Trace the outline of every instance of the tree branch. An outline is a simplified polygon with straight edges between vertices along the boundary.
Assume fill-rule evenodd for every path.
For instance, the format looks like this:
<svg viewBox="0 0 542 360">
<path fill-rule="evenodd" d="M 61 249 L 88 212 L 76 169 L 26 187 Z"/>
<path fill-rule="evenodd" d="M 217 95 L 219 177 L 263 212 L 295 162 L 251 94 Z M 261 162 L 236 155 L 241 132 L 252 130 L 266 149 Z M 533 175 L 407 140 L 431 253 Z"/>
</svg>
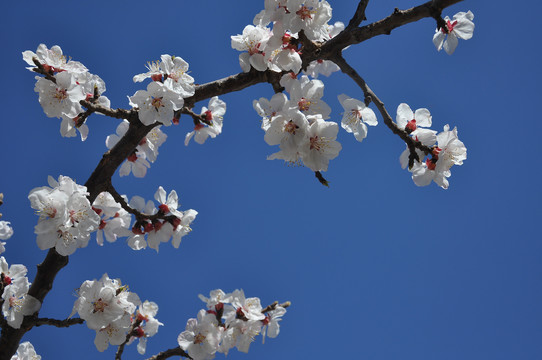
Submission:
<svg viewBox="0 0 542 360">
<path fill-rule="evenodd" d="M 37 272 L 33 282 L 29 290 L 28 295 L 32 296 L 42 303 L 44 298 L 52 288 L 55 277 L 60 270 L 68 264 L 69 258 L 59 255 L 54 248 L 51 248 L 43 262 L 37 266 Z M 21 327 L 19 329 L 15 329 L 9 326 L 3 327 L 0 339 L 0 360 L 9 360 L 16 351 L 23 335 L 35 325 L 37 318 L 37 312 L 36 314 L 24 317 Z"/>
<path fill-rule="evenodd" d="M 360 25 L 362 21 L 366 20 L 365 13 L 366 8 L 368 4 L 369 0 L 360 0 L 358 6 L 354 15 L 350 21 L 346 29 L 348 30 L 352 28 L 354 28 Z"/>
<path fill-rule="evenodd" d="M 134 336 L 134 330 L 141 325 L 142 321 L 138 318 L 132 325 L 126 336 L 125 340 L 118 348 L 115 356 L 115 360 L 121 360 L 121 357 L 123 353 L 125 346 L 130 340 L 131 337 Z"/>
<path fill-rule="evenodd" d="M 61 320 L 46 318 L 39 318 L 34 322 L 36 327 L 44 325 L 50 325 L 61 328 L 66 327 L 68 327 L 74 325 L 82 324 L 86 321 L 80 318 L 73 318 L 69 319 Z"/>
<path fill-rule="evenodd" d="M 93 103 L 87 100 L 82 100 L 78 103 L 90 111 L 99 113 L 113 118 L 131 120 L 135 119 L 135 110 L 131 109 L 132 110 L 119 109 L 121 108 L 115 110 L 98 104 Z"/>
<path fill-rule="evenodd" d="M 336 63 L 340 67 L 342 72 L 351 77 L 362 90 L 366 97 L 369 96 L 379 111 L 386 125 L 392 132 L 400 137 L 407 145 L 409 149 L 418 148 L 426 154 L 431 153 L 432 149 L 415 140 L 405 131 L 401 129 L 394 123 L 392 118 L 386 109 L 383 103 L 369 87 L 364 80 L 346 61 L 340 53 L 335 55 L 332 61 Z M 414 153 L 417 159 L 417 155 L 414 150 Z"/>
<path fill-rule="evenodd" d="M 416 7 L 406 10 L 401 10 L 397 9 L 389 16 L 381 20 L 362 27 L 351 28 L 342 32 L 321 46 L 320 51 L 320 58 L 326 59 L 330 59 L 341 50 L 350 45 L 357 44 L 379 35 L 390 35 L 391 31 L 399 27 L 419 20 L 423 18 L 430 17 L 439 16 L 443 9 L 464 0 L 446 0 L 434 1 L 432 0 Z"/>
</svg>

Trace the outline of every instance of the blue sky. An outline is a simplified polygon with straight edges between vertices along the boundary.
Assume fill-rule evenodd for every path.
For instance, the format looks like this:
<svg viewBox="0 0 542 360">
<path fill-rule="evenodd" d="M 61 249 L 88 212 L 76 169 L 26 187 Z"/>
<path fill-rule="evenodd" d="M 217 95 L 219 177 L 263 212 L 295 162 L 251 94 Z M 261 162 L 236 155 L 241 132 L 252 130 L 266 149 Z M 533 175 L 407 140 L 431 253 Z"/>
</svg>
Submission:
<svg viewBox="0 0 542 360">
<path fill-rule="evenodd" d="M 361 144 L 343 130 L 338 135 L 343 149 L 324 175 L 331 183 L 330 189 L 319 185 L 311 170 L 265 159 L 277 149 L 266 144 L 251 100 L 273 95 L 271 86 L 263 84 L 221 97 L 227 104 L 223 134 L 202 146 L 192 143 L 186 148 L 182 140 L 192 127 L 190 118 L 182 117 L 180 126 L 165 129 L 169 138 L 145 178 L 112 178 L 119 193 L 151 199 L 158 186 L 179 192 L 182 210 L 193 208 L 200 213 L 178 250 L 165 243 L 158 254 L 153 250 L 134 252 L 122 240 L 99 248 L 94 241 L 70 257 L 70 264 L 60 274 L 40 313 L 42 317 L 66 318 L 72 310 L 75 289 L 85 280 L 99 278 L 106 272 L 113 278 L 119 278 L 141 297 L 159 303 L 158 319 L 166 324 L 148 344 L 147 356 L 177 345 L 177 336 L 204 305 L 196 295 L 218 288 L 228 291 L 243 287 L 247 296 L 259 296 L 263 303 L 292 300 L 277 339 L 254 343 L 248 355 L 232 351 L 228 359 L 324 358 L 389 359 L 540 359 L 542 355 L 542 239 L 539 222 L 542 216 L 541 165 L 538 146 L 542 126 L 538 114 L 541 50 L 533 43 L 542 6 L 534 1 L 528 9 L 499 0 L 486 7 L 483 2 L 465 1 L 445 10 L 444 16 L 471 9 L 476 27 L 473 39 L 461 42 L 452 56 L 436 51 L 432 43 L 435 22 L 428 18 L 348 49 L 344 54 L 394 115 L 398 104 L 406 101 L 413 109 L 425 107 L 432 112 L 434 129 L 439 130 L 446 124 L 458 127 L 459 137 L 469 149 L 465 165 L 452 168 L 449 190 L 416 187 L 398 160 L 405 145 L 380 122 Z M 3 47 L 0 68 L 5 70 L 0 95 L 3 112 L 0 135 L 1 174 L 0 189 L 6 196 L 1 211 L 16 231 L 4 255 L 9 263 L 25 263 L 32 280 L 36 265 L 47 254 L 36 247 L 33 228 L 37 221 L 26 197 L 32 188 L 46 185 L 47 176 L 67 175 L 84 184 L 105 151 L 105 137 L 115 132 L 118 121 L 93 114 L 88 121 L 90 135 L 86 142 L 59 137 L 59 120 L 45 117 L 34 92 L 34 75 L 26 70 L 20 54 L 41 44 L 57 45 L 104 80 L 113 107 L 128 107 L 127 97 L 146 86 L 132 83 L 132 76 L 145 71 L 145 63 L 166 54 L 180 56 L 190 63 L 191 75 L 201 84 L 239 72 L 238 53 L 230 47 L 230 35 L 238 35 L 263 7 L 263 1 L 167 1 L 157 5 L 142 1 L 78 2 L 63 0 L 54 4 L 10 2 L 5 5 L 0 30 Z M 83 325 L 68 329 L 36 328 L 23 339 L 31 341 L 44 359 L 67 358 L 92 359 L 113 358 L 113 348 L 100 355 L 93 346 L 94 332 Z M 340 121 L 342 109 L 336 97 L 342 92 L 361 99 L 361 90 L 343 74 L 322 78 L 326 86 L 324 99 L 333 109 L 331 120 Z M 366 16 L 370 22 L 420 3 L 405 0 L 369 3 Z M 347 23 L 358 1 L 334 1 L 333 20 Z M 125 351 L 125 358 L 140 358 L 133 345 Z M 195 111 L 208 103 L 197 103 Z"/>
</svg>

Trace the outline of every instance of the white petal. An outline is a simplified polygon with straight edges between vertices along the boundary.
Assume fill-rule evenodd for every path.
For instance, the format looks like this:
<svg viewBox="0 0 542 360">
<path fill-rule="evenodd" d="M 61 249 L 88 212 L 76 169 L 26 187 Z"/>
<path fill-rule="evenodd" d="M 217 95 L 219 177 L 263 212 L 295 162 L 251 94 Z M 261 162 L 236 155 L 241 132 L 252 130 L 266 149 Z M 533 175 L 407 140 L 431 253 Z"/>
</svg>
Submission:
<svg viewBox="0 0 542 360">
<path fill-rule="evenodd" d="M 449 33 L 445 42 L 444 43 L 443 47 L 447 54 L 450 55 L 454 52 L 458 44 L 458 39 L 454 32 L 450 32 L 452 33 Z"/>
</svg>

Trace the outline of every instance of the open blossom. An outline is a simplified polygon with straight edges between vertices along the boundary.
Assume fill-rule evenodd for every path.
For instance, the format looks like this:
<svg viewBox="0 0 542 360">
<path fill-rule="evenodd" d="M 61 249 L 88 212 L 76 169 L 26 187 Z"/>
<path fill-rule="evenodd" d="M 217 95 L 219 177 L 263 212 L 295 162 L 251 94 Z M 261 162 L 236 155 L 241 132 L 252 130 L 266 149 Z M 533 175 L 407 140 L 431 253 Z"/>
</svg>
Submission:
<svg viewBox="0 0 542 360">
<path fill-rule="evenodd" d="M 104 242 L 104 239 L 110 242 L 115 242 L 117 238 L 124 235 L 127 229 L 129 229 L 132 217 L 130 213 L 123 209 L 120 204 L 116 202 L 111 194 L 107 192 L 101 192 L 96 198 L 92 206 L 93 210 L 101 217 L 100 224 L 97 233 L 97 241 L 98 245 L 102 246 Z"/>
<path fill-rule="evenodd" d="M 75 303 L 70 317 L 77 313 L 86 323 L 89 328 L 96 331 L 94 343 L 99 351 L 102 352 L 110 345 L 119 345 L 123 343 L 132 324 L 132 315 L 141 302 L 136 294 L 127 291 L 127 286 L 122 286 L 119 279 L 110 279 L 105 273 L 100 280 L 85 281 L 77 291 L 78 298 Z"/>
<path fill-rule="evenodd" d="M 87 68 L 79 62 L 67 58 L 63 53 L 61 48 L 57 45 L 53 46 L 49 50 L 45 44 L 40 44 L 37 49 L 36 53 L 28 50 L 28 51 L 23 52 L 23 60 L 28 64 L 32 66 L 28 68 L 31 72 L 36 66 L 33 61 L 33 58 L 36 58 L 40 64 L 44 65 L 45 69 L 54 72 L 58 72 L 67 71 L 73 73 L 83 73 L 87 71 Z"/>
<path fill-rule="evenodd" d="M 253 107 L 258 114 L 262 117 L 262 128 L 265 132 L 269 128 L 272 118 L 280 114 L 284 111 L 287 111 L 287 104 L 288 98 L 284 93 L 280 92 L 273 95 L 270 101 L 263 97 L 258 100 L 253 100 Z"/>
<path fill-rule="evenodd" d="M 437 140 L 437 131 L 425 128 L 432 126 L 432 117 L 428 109 L 424 108 L 417 109 L 414 113 L 407 103 L 401 103 L 397 109 L 396 123 L 399 128 L 406 131 L 413 139 L 420 142 L 424 145 L 430 147 L 434 145 Z M 409 165 L 410 149 L 407 147 L 400 156 L 401 167 L 404 169 Z M 421 150 L 417 149 L 416 150 L 418 158 L 422 159 L 426 156 Z"/>
<path fill-rule="evenodd" d="M 286 309 L 278 305 L 275 309 L 268 312 L 264 320 L 262 320 L 263 325 L 262 334 L 262 342 L 264 342 L 266 335 L 271 338 L 277 337 L 280 331 L 280 327 L 279 323 L 282 319 L 280 318 L 286 313 Z"/>
<path fill-rule="evenodd" d="M 148 72 L 136 75 L 133 79 L 134 82 L 140 82 L 150 77 L 154 82 L 161 82 L 174 92 L 184 98 L 194 95 L 195 89 L 194 80 L 188 73 L 189 64 L 184 60 L 181 57 L 165 54 L 161 56 L 161 61 L 150 62 L 147 64 Z"/>
<path fill-rule="evenodd" d="M 121 166 L 119 170 L 119 176 L 126 176 L 132 173 L 137 177 L 144 177 L 148 168 L 150 168 L 150 164 L 149 161 L 153 162 L 156 160 L 158 153 L 158 149 L 165 141 L 168 137 L 160 130 L 160 126 L 156 126 L 141 140 L 135 151 L 130 154 L 126 160 Z M 129 129 L 129 123 L 127 120 L 123 120 L 117 127 L 116 134 L 109 135 L 106 139 L 106 145 L 110 150 L 116 145 Z"/>
<path fill-rule="evenodd" d="M 328 35 L 328 26 L 327 22 L 332 18 L 332 9 L 328 2 L 324 0 L 288 0 L 286 5 L 289 13 L 285 15 L 285 27 L 294 33 L 304 30 L 307 38 L 313 41 L 321 41 L 326 39 Z"/>
<path fill-rule="evenodd" d="M 309 123 L 305 116 L 301 112 L 296 109 L 292 109 L 287 112 L 285 112 L 276 116 L 271 120 L 270 125 L 266 131 L 264 139 L 269 145 L 282 145 L 281 147 L 295 148 L 296 149 L 306 140 Z"/>
<path fill-rule="evenodd" d="M 294 83 L 290 92 L 291 97 L 290 104 L 291 107 L 296 107 L 306 115 L 313 115 L 320 114 L 323 119 L 328 119 L 332 109 L 322 100 L 324 89 L 324 85 L 322 81 L 318 80 L 309 80 L 307 76 L 303 75 L 299 81 Z"/>
<path fill-rule="evenodd" d="M 342 128 L 348 132 L 353 134 L 357 141 L 361 142 L 367 135 L 367 128 L 366 124 L 371 126 L 375 126 L 378 124 L 376 116 L 372 109 L 368 108 L 362 101 L 351 98 L 344 94 L 338 95 L 338 98 L 345 111 L 341 123 Z"/>
<path fill-rule="evenodd" d="M 137 294 L 127 291 L 127 287 L 121 285 L 120 280 L 116 279 L 110 279 L 105 273 L 100 280 L 85 281 L 77 291 L 78 299 L 75 301 L 71 316 L 77 313 L 86 323 L 89 328 L 97 332 L 95 343 L 99 351 L 104 351 L 108 344 L 118 345 L 124 341 L 117 343 L 122 333 L 126 339 L 126 334 L 131 324 L 131 316 L 141 303 Z"/>
<path fill-rule="evenodd" d="M 24 316 L 33 314 L 39 310 L 41 306 L 40 301 L 33 297 L 27 294 L 29 289 L 29 283 L 27 277 L 23 277 L 18 281 L 8 286 L 6 286 L 2 295 L 3 302 L 2 307 L 2 312 L 5 317 L 8 324 L 10 326 L 17 329 L 21 326 Z"/>
<path fill-rule="evenodd" d="M 62 117 L 63 114 L 70 117 L 75 117 L 78 113 L 82 112 L 82 108 L 78 102 L 85 99 L 85 98 L 80 86 L 76 82 L 75 76 L 68 72 L 62 72 L 56 75 L 56 83 L 44 78 L 38 78 L 34 91 L 39 93 L 39 101 L 45 113 L 49 117 Z"/>
<path fill-rule="evenodd" d="M 231 304 L 235 309 L 235 317 L 245 318 L 249 320 L 261 320 L 265 319 L 265 315 L 262 312 L 262 307 L 260 301 L 260 299 L 256 297 L 246 298 L 243 290 L 235 290 L 231 295 Z"/>
<path fill-rule="evenodd" d="M 27 268 L 21 264 L 14 264 L 8 267 L 8 264 L 4 257 L 0 257 L 0 272 L 1 276 L 0 283 L 0 290 L 5 289 L 10 285 L 14 284 L 15 285 L 20 282 L 25 282 L 27 272 Z"/>
<path fill-rule="evenodd" d="M 244 72 L 249 72 L 251 66 L 259 71 L 263 71 L 267 70 L 266 60 L 264 56 L 265 46 L 271 35 L 271 33 L 269 29 L 262 26 L 247 25 L 244 29 L 242 34 L 240 35 L 231 36 L 231 44 L 232 48 L 241 51 L 247 51 L 240 54 L 239 59 L 240 64 Z"/>
<path fill-rule="evenodd" d="M 336 123 L 323 120 L 320 116 L 316 116 L 309 129 L 308 134 L 309 141 L 305 143 L 301 151 L 303 163 L 313 171 L 327 171 L 329 160 L 333 159 L 338 156 L 339 153 L 342 148 L 341 144 L 335 140 L 338 133 L 338 126 Z"/>
<path fill-rule="evenodd" d="M 226 103 L 218 98 L 216 95 L 209 100 L 208 108 L 202 106 L 201 115 L 205 117 L 206 125 L 202 123 L 197 124 L 192 132 L 186 134 L 185 140 L 185 144 L 187 147 L 192 137 L 199 144 L 203 144 L 207 139 L 209 137 L 214 138 L 222 132 L 223 122 L 223 117 L 226 111 Z"/>
<path fill-rule="evenodd" d="M 150 125 L 156 122 L 160 122 L 167 126 L 171 126 L 174 115 L 174 111 L 181 109 L 184 103 L 184 99 L 170 88 L 166 85 L 156 81 L 148 84 L 147 90 L 139 90 L 131 97 L 129 97 L 130 105 L 139 109 L 139 118 L 142 123 L 146 125 Z"/>
<path fill-rule="evenodd" d="M 437 135 L 437 145 L 433 150 L 432 158 L 427 158 L 425 162 L 420 163 L 416 162 L 411 170 L 414 183 L 418 186 L 427 186 L 433 181 L 446 190 L 450 186 L 447 178 L 451 176 L 450 168 L 454 165 L 462 165 L 467 156 L 467 150 L 464 144 L 458 139 L 457 132 L 457 128 L 450 130 L 449 125 L 444 125 L 444 131 Z"/>
<path fill-rule="evenodd" d="M 439 52 L 443 48 L 450 56 L 454 52 L 458 44 L 458 38 L 465 40 L 472 38 L 474 29 L 474 25 L 473 20 L 474 16 L 472 12 L 468 11 L 467 13 L 461 12 L 455 14 L 452 20 L 448 17 L 443 18 L 446 24 L 446 29 L 437 29 L 433 38 L 433 42 Z"/>
<path fill-rule="evenodd" d="M 316 79 L 320 73 L 328 78 L 332 73 L 340 70 L 339 66 L 329 60 L 318 59 L 311 62 L 304 73 L 311 76 L 311 77 Z"/>
<path fill-rule="evenodd" d="M 129 344 L 137 338 L 139 341 L 137 346 L 137 350 L 139 354 L 143 355 L 145 353 L 147 340 L 150 337 L 154 336 L 159 330 L 159 326 L 163 326 L 164 325 L 155 318 L 158 311 L 158 306 L 155 302 L 145 301 L 138 307 L 135 317 L 133 320 L 141 322 L 140 326 L 136 328 L 134 332 L 136 335 L 131 337 L 128 343 Z"/>
<path fill-rule="evenodd" d="M 57 252 L 64 257 L 70 255 L 78 248 L 87 246 L 90 237 L 90 233 L 98 229 L 100 218 L 92 208 L 87 198 L 88 193 L 86 187 L 76 184 L 71 178 L 61 175 L 57 181 L 50 177 L 48 186 L 33 189 L 28 196 L 32 206 L 40 216 L 38 223 L 35 228 L 38 246 L 43 250 L 54 247 Z"/>
<path fill-rule="evenodd" d="M 12 356 L 11 360 L 41 360 L 41 356 L 37 354 L 33 346 L 30 342 L 26 341 L 27 342 L 20 343 L 18 348 L 16 354 Z"/>
<path fill-rule="evenodd" d="M 161 131 L 160 126 L 156 126 L 141 140 L 138 146 L 138 150 L 143 151 L 145 154 L 147 159 L 151 162 L 156 161 L 159 147 L 166 141 L 167 137 L 165 133 Z"/>
<path fill-rule="evenodd" d="M 198 312 L 197 320 L 193 318 L 188 320 L 185 331 L 182 332 L 178 337 L 178 343 L 181 348 L 188 353 L 193 360 L 209 360 L 215 358 L 215 353 L 219 350 L 219 346 L 222 336 L 223 328 L 218 326 L 216 318 L 214 314 L 208 313 L 203 309 Z"/>
</svg>

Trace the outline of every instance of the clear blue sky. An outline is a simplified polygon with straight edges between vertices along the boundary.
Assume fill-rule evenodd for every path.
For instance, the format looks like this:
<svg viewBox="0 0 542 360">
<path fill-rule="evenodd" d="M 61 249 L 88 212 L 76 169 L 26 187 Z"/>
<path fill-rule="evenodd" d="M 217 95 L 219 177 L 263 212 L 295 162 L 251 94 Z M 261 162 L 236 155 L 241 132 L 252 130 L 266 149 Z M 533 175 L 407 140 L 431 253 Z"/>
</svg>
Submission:
<svg viewBox="0 0 542 360">
<path fill-rule="evenodd" d="M 468 158 L 462 167 L 453 167 L 449 190 L 416 187 L 397 161 L 405 145 L 380 122 L 361 144 L 343 130 L 338 137 L 344 148 L 325 173 L 331 188 L 322 187 L 308 168 L 293 168 L 265 158 L 277 149 L 266 144 L 251 100 L 273 95 L 270 85 L 260 85 L 221 97 L 228 105 L 222 134 L 203 145 L 183 146 L 184 135 L 192 129 L 191 120 L 182 117 L 180 126 L 167 128 L 168 141 L 160 148 L 160 155 L 144 179 L 114 177 L 113 182 L 120 193 L 151 198 L 159 185 L 178 192 L 183 209 L 194 208 L 200 213 L 178 250 L 165 243 L 158 254 L 152 250 L 134 252 L 121 241 L 100 247 L 92 240 L 86 249 L 79 249 L 59 276 L 41 311 L 41 317 L 67 318 L 75 300 L 74 291 L 84 280 L 99 278 L 105 273 L 120 279 L 142 298 L 159 303 L 158 319 L 166 324 L 148 344 L 147 356 L 177 345 L 176 337 L 203 305 L 196 296 L 219 287 L 228 292 L 242 287 L 247 295 L 260 297 L 263 303 L 292 300 L 278 338 L 253 344 L 248 355 L 232 351 L 227 359 L 413 359 L 417 360 L 542 359 L 542 205 L 540 145 L 540 51 L 536 38 L 542 5 L 534 1 L 526 7 L 500 0 L 491 2 L 466 1 L 445 10 L 444 16 L 471 9 L 476 27 L 473 40 L 461 41 L 453 57 L 436 50 L 431 42 L 436 23 L 428 18 L 348 49 L 344 55 L 394 114 L 398 103 L 407 102 L 413 109 L 427 107 L 433 115 L 433 128 L 440 130 L 446 123 L 459 128 L 459 137 L 468 147 Z M 0 135 L 1 172 L 0 189 L 5 195 L 4 220 L 11 221 L 15 231 L 4 255 L 9 263 L 25 263 L 33 280 L 35 266 L 47 254 L 36 247 L 33 228 L 37 221 L 26 197 L 32 188 L 46 185 L 47 176 L 67 175 L 84 184 L 105 151 L 105 137 L 113 133 L 119 121 L 95 115 L 88 120 L 90 134 L 87 142 L 59 137 L 59 120 L 45 117 L 34 92 L 34 75 L 26 70 L 21 54 L 25 50 L 35 51 L 39 44 L 56 45 L 104 79 L 113 107 L 129 107 L 127 98 L 145 86 L 131 82 L 134 75 L 145 71 L 144 64 L 165 54 L 182 56 L 199 84 L 240 72 L 237 51 L 230 48 L 230 35 L 239 34 L 263 6 L 263 1 L 167 1 L 157 4 L 148 1 L 80 2 L 63 0 L 53 3 L 11 1 L 4 5 L 0 26 L 2 83 L 0 100 L 3 111 Z M 44 359 L 113 359 L 113 348 L 100 355 L 93 346 L 94 332 L 83 325 L 69 329 L 37 328 L 26 335 Z M 332 120 L 340 121 L 342 108 L 336 98 L 341 92 L 361 99 L 361 92 L 349 78 L 336 73 L 325 81 L 325 101 L 333 108 Z M 366 10 L 369 22 L 391 14 L 394 7 L 407 8 L 422 2 L 401 0 L 384 2 L 372 0 Z M 348 21 L 358 1 L 331 0 L 334 21 Z M 125 359 L 141 358 L 132 344 L 126 351 Z"/>
</svg>

